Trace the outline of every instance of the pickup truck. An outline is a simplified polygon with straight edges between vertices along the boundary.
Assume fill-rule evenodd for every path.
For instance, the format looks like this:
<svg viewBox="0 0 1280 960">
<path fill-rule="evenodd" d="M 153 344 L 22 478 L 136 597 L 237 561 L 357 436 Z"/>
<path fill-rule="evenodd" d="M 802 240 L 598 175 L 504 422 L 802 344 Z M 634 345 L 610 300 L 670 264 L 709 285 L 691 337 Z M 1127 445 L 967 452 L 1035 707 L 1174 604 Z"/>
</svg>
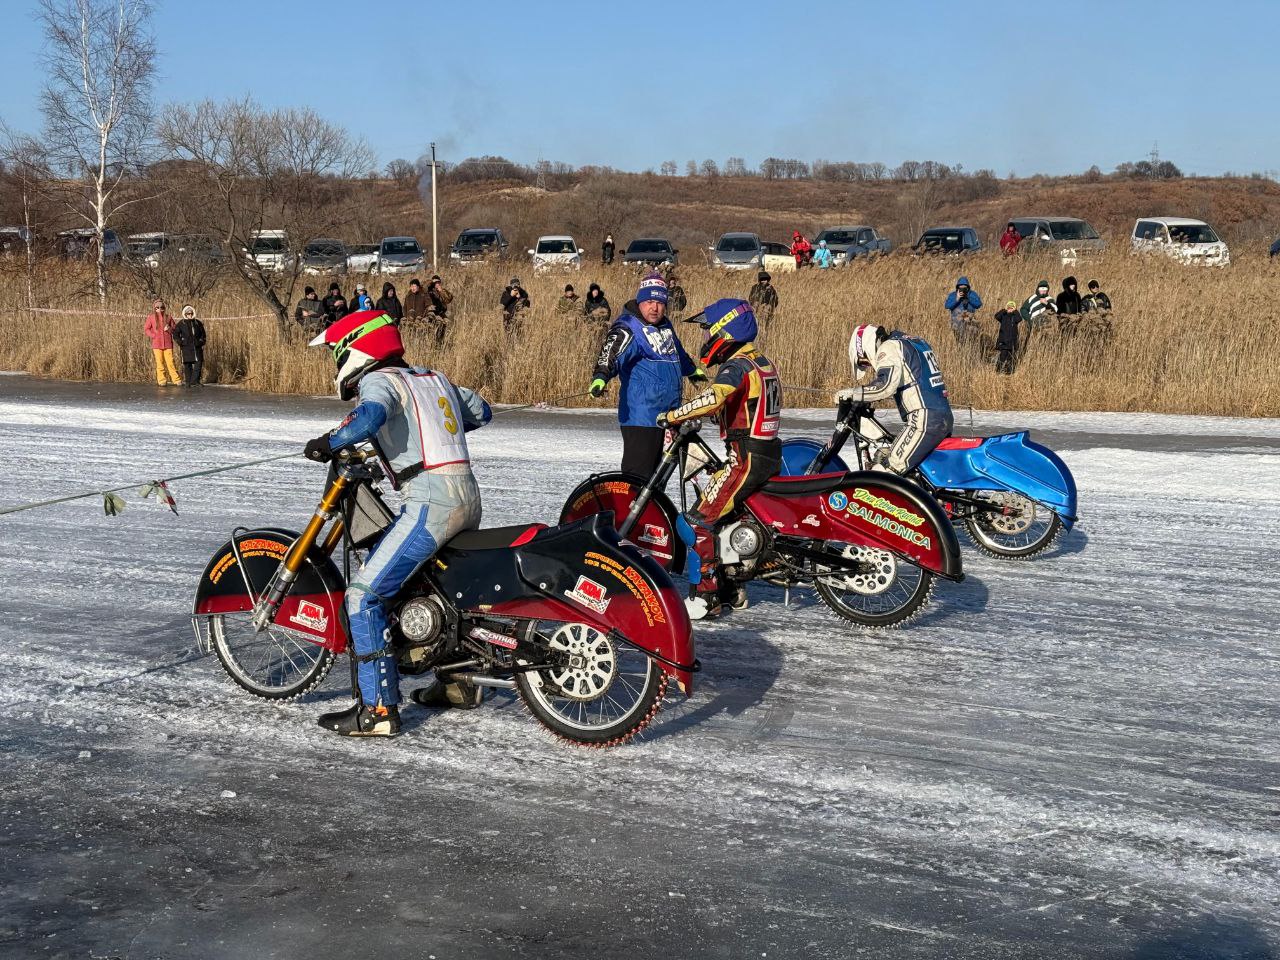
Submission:
<svg viewBox="0 0 1280 960">
<path fill-rule="evenodd" d="M 847 225 L 823 229 L 812 241 L 815 248 L 821 240 L 825 240 L 828 249 L 832 251 L 834 266 L 841 266 L 859 257 L 871 258 L 888 253 L 892 250 L 891 242 L 874 228 L 866 225 Z"/>
</svg>

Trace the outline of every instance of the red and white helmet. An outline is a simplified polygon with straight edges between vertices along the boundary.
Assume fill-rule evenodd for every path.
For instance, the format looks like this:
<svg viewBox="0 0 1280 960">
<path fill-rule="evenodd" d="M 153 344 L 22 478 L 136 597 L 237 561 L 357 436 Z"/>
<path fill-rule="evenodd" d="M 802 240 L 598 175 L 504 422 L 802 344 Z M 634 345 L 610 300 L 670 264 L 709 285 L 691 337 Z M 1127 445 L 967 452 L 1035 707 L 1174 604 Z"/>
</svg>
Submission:
<svg viewBox="0 0 1280 960">
<path fill-rule="evenodd" d="M 343 400 L 354 397 L 359 377 L 370 368 L 383 361 L 404 355 L 404 348 L 398 327 L 388 314 L 379 309 L 351 313 L 332 324 L 322 333 L 310 342 L 310 346 L 328 346 L 332 351 L 337 371 L 335 381 L 339 395 Z"/>
<path fill-rule="evenodd" d="M 851 337 L 848 350 L 850 363 L 855 379 L 858 375 L 860 366 L 873 366 L 879 340 L 884 338 L 884 329 L 877 325 L 860 325 L 855 328 Z"/>
</svg>

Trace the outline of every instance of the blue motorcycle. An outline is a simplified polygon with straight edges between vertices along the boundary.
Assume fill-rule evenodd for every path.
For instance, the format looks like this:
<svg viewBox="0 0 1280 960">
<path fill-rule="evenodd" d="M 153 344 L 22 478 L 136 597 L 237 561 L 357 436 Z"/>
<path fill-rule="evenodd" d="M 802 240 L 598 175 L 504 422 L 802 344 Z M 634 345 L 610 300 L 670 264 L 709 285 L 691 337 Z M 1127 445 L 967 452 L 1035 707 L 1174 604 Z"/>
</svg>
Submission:
<svg viewBox="0 0 1280 960">
<path fill-rule="evenodd" d="M 948 437 L 908 476 L 937 498 L 955 525 L 963 525 L 978 548 L 998 558 L 1028 559 L 1044 551 L 1077 520 L 1077 491 L 1070 469 L 1054 451 L 1030 440 L 1027 431 L 990 437 Z M 875 452 L 892 444 L 895 436 L 877 421 L 871 406 L 842 403 L 838 408 L 835 429 L 825 445 L 804 437 L 784 441 L 782 476 L 797 476 L 846 471 L 850 469 L 838 454 L 852 436 L 859 461 L 853 469 L 871 469 Z"/>
</svg>

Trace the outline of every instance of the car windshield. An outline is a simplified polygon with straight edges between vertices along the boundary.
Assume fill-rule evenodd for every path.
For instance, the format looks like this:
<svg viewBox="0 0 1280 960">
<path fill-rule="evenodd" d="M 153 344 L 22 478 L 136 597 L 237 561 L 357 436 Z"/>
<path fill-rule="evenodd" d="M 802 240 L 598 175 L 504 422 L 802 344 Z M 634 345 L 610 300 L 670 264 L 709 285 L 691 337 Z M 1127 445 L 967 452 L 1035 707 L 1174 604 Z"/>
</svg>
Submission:
<svg viewBox="0 0 1280 960">
<path fill-rule="evenodd" d="M 139 255 L 143 256 L 158 252 L 163 248 L 164 244 L 163 238 L 148 238 L 139 240 L 130 240 L 127 245 L 129 252 L 134 255 Z"/>
<path fill-rule="evenodd" d="M 341 256 L 344 252 L 342 245 L 334 242 L 310 243 L 306 249 L 306 255 L 311 256 Z"/>
<path fill-rule="evenodd" d="M 717 246 L 717 252 L 756 252 L 759 248 L 759 244 L 755 237 L 737 236 L 739 237 L 722 237 Z"/>
<path fill-rule="evenodd" d="M 1098 239 L 1099 235 L 1087 222 L 1076 220 L 1074 221 L 1050 222 L 1049 227 L 1052 240 L 1089 240 Z"/>
<path fill-rule="evenodd" d="M 286 251 L 287 248 L 285 239 L 278 237 L 257 237 L 252 242 L 252 252 L 256 254 L 265 253 L 278 253 Z"/>
<path fill-rule="evenodd" d="M 921 239 L 921 243 L 925 248 L 940 249 L 948 251 L 963 249 L 963 235 L 958 232 L 949 231 L 947 232 L 927 232 Z"/>
<path fill-rule="evenodd" d="M 351 247 L 348 252 L 352 255 L 368 255 L 376 253 L 379 247 L 375 244 L 358 244 Z"/>
<path fill-rule="evenodd" d="M 410 239 L 402 240 L 389 240 L 383 241 L 380 252 L 384 255 L 416 255 L 421 252 L 420 248 L 416 240 Z"/>
<path fill-rule="evenodd" d="M 539 254 L 575 254 L 577 251 L 573 240 L 569 239 L 542 239 L 537 243 L 536 252 Z"/>
<path fill-rule="evenodd" d="M 856 231 L 835 230 L 821 232 L 815 240 L 816 242 L 825 240 L 829 246 L 835 244 L 848 245 L 853 244 L 857 242 L 856 235 Z"/>
<path fill-rule="evenodd" d="M 488 233 L 474 233 L 461 235 L 458 241 L 458 246 L 463 247 L 478 247 L 491 246 L 496 244 L 497 240 L 496 234 L 490 232 Z"/>
<path fill-rule="evenodd" d="M 671 248 L 669 243 L 664 240 L 635 240 L 629 245 L 627 253 L 665 253 L 669 252 Z"/>
<path fill-rule="evenodd" d="M 1169 225 L 1169 232 L 1172 242 L 1177 243 L 1190 243 L 1190 244 L 1219 242 L 1219 238 L 1209 226 L 1201 224 L 1192 224 L 1190 225 Z"/>
</svg>

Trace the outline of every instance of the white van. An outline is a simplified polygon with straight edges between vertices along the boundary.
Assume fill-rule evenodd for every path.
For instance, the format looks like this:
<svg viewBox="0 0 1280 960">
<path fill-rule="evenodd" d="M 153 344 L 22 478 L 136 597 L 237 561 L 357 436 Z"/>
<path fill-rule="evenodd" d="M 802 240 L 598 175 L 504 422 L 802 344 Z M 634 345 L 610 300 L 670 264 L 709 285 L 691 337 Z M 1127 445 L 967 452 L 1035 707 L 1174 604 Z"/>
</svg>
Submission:
<svg viewBox="0 0 1280 960">
<path fill-rule="evenodd" d="M 248 258 L 267 270 L 283 272 L 291 267 L 288 233 L 284 230 L 258 230 L 251 233 L 249 247 L 245 252 Z"/>
<path fill-rule="evenodd" d="M 1200 220 L 1168 217 L 1139 218 L 1135 224 L 1132 235 L 1133 252 L 1148 253 L 1159 252 L 1183 263 L 1207 266 L 1227 266 L 1231 262 L 1228 247 L 1208 224 Z"/>
</svg>

